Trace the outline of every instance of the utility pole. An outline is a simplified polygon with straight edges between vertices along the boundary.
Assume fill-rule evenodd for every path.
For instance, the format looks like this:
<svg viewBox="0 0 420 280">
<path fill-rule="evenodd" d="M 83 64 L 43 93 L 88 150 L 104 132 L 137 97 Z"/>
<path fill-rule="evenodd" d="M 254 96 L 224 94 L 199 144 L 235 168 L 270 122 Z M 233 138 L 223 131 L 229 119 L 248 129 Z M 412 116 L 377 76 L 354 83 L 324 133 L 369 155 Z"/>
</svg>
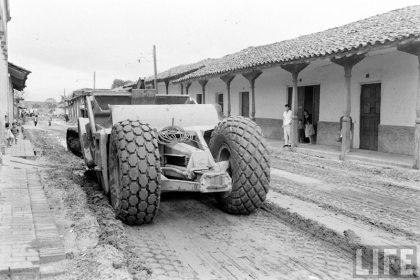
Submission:
<svg viewBox="0 0 420 280">
<path fill-rule="evenodd" d="M 96 71 L 94 71 L 93 76 L 93 90 L 97 89 L 96 88 Z"/>
<path fill-rule="evenodd" d="M 153 51 L 154 67 L 154 87 L 156 90 L 156 94 L 157 92 L 157 70 L 156 53 L 156 47 L 157 46 L 153 45 Z"/>
<path fill-rule="evenodd" d="M 67 112 L 66 110 L 67 106 L 66 95 L 65 88 L 63 90 L 63 96 L 64 98 L 63 99 L 65 103 L 64 109 L 64 113 L 66 116 Z"/>
</svg>

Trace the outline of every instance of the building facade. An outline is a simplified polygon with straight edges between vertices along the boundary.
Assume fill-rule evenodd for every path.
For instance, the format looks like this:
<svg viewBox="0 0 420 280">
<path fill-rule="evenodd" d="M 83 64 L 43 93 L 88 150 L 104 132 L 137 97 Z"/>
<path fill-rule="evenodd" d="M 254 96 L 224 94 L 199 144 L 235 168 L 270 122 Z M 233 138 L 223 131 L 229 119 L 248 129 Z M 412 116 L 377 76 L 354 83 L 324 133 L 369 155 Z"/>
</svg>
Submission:
<svg viewBox="0 0 420 280">
<path fill-rule="evenodd" d="M 311 115 L 316 129 L 315 139 L 317 144 L 342 146 L 342 158 L 351 147 L 398 154 L 414 155 L 414 167 L 420 168 L 420 81 L 419 66 L 420 44 L 420 6 L 411 6 L 324 31 L 268 45 L 248 48 L 239 52 L 214 60 L 196 71 L 185 75 L 169 84 L 167 93 L 173 94 L 187 93 L 200 102 L 220 104 L 225 115 L 244 115 L 252 118 L 261 126 L 266 138 L 283 139 L 282 118 L 285 104 L 291 104 L 294 115 L 292 129 L 296 134 L 291 138 L 297 146 L 297 124 L 299 119 L 303 119 L 304 109 Z M 342 135 L 342 142 L 337 142 L 337 135 Z"/>
<path fill-rule="evenodd" d="M 9 80 L 8 69 L 7 56 L 8 58 L 7 50 L 8 46 L 7 35 L 7 24 L 11 18 L 10 15 L 9 4 L 8 0 L 1 0 L 0 3 L 0 140 L 0 154 L 4 152 L 4 147 L 5 147 L 3 139 L 5 138 L 5 125 L 4 127 L 5 120 L 5 116 L 9 109 Z"/>
</svg>

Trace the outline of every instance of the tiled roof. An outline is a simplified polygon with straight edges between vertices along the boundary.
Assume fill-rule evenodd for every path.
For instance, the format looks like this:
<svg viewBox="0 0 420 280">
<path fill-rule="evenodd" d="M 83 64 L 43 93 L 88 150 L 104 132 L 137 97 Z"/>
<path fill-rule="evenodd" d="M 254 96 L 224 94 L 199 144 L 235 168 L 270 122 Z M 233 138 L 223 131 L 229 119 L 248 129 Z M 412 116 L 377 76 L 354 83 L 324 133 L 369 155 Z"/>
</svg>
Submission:
<svg viewBox="0 0 420 280">
<path fill-rule="evenodd" d="M 10 75 L 12 83 L 13 89 L 15 89 L 19 91 L 22 91 L 26 86 L 26 81 L 28 76 L 31 72 L 31 71 L 16 65 L 12 63 L 8 62 L 8 71 Z"/>
<path fill-rule="evenodd" d="M 231 72 L 270 64 L 280 64 L 305 59 L 321 57 L 353 51 L 362 50 L 367 47 L 387 45 L 413 37 L 420 38 L 420 5 L 395 10 L 342 26 L 280 42 L 256 47 L 250 47 L 241 51 L 212 61 L 204 67 L 179 79 L 174 82 L 178 82 Z"/>
<path fill-rule="evenodd" d="M 160 73 L 158 73 L 157 77 L 157 81 L 160 82 L 166 80 L 174 80 L 191 73 L 195 71 L 204 67 L 214 59 L 206 59 L 195 63 L 184 65 L 177 66 L 169 69 Z M 151 76 L 146 79 L 146 82 L 150 82 L 154 80 L 154 76 Z"/>
</svg>

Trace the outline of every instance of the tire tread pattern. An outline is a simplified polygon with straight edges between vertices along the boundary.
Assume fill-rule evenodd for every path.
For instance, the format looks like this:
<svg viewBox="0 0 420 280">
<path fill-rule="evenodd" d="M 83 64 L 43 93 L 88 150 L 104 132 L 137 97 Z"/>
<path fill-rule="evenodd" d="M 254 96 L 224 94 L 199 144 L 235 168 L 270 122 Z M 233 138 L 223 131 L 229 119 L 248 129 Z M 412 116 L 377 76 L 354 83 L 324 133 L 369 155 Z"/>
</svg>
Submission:
<svg viewBox="0 0 420 280">
<path fill-rule="evenodd" d="M 117 154 L 119 159 L 121 182 L 120 180 L 121 192 L 121 198 L 120 209 L 117 210 L 117 217 L 127 224 L 134 224 L 138 225 L 152 222 L 158 211 L 161 191 L 160 188 L 160 159 L 156 132 L 147 124 L 142 123 L 138 121 L 127 120 L 118 123 L 113 126 L 111 133 L 111 139 L 117 146 Z"/>
<path fill-rule="evenodd" d="M 216 159 L 221 143 L 223 142 L 228 145 L 231 153 L 232 188 L 232 192 L 227 195 L 219 195 L 218 199 L 223 209 L 229 213 L 236 214 L 250 214 L 262 205 L 269 190 L 270 178 L 270 164 L 267 145 L 260 127 L 254 122 L 248 118 L 240 116 L 235 116 L 223 119 L 214 130 L 211 137 L 209 145 L 214 158 Z"/>
</svg>

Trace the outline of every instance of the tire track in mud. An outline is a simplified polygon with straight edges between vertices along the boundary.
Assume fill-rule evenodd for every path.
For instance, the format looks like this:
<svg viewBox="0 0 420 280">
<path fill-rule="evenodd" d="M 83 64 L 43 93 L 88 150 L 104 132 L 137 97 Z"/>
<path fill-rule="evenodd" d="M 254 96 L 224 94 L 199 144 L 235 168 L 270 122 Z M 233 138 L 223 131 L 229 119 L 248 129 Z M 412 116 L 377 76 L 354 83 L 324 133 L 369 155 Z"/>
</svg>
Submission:
<svg viewBox="0 0 420 280">
<path fill-rule="evenodd" d="M 316 191 L 300 187 L 296 183 L 292 183 L 282 179 L 272 178 L 272 190 L 284 195 L 294 197 L 301 200 L 313 203 L 323 208 L 358 220 L 392 233 L 401 235 L 414 240 L 420 240 L 420 235 L 413 231 L 418 229 L 415 217 L 408 216 L 396 211 L 393 213 L 389 213 L 389 208 L 384 207 L 380 204 L 368 203 L 366 199 L 360 200 L 359 197 L 353 197 L 349 194 L 345 195 L 339 197 L 327 192 Z"/>
<path fill-rule="evenodd" d="M 100 242 L 114 246 L 124 253 L 125 260 L 121 265 L 128 268 L 134 279 L 284 279 L 352 279 L 352 258 L 350 254 L 329 243 L 320 240 L 310 234 L 289 225 L 266 211 L 260 210 L 248 216 L 234 216 L 222 212 L 211 197 L 202 195 L 178 193 L 164 196 L 155 223 L 140 227 L 118 226 L 120 222 L 114 218 L 107 200 L 91 177 L 83 175 L 75 180 L 83 186 L 88 198 L 88 202 L 96 217 L 101 228 Z M 52 155 L 60 162 L 65 162 L 68 156 Z M 48 147 L 54 150 L 55 144 Z"/>
<path fill-rule="evenodd" d="M 146 254 L 150 258 L 144 260 L 146 266 L 154 266 L 151 279 L 310 279 L 352 279 L 352 259 L 350 253 L 344 251 L 327 242 L 322 241 L 305 232 L 289 226 L 281 221 L 272 214 L 262 210 L 248 216 L 232 216 L 223 212 L 216 207 L 216 202 L 207 196 L 188 194 L 170 194 L 161 203 L 161 207 L 154 224 L 140 227 L 126 227 L 127 233 L 138 255 Z M 168 261 L 177 265 L 167 266 Z M 158 256 L 152 252 L 158 248 Z M 160 252 L 165 253 L 159 259 Z M 146 244 L 139 240 L 147 240 Z"/>
<path fill-rule="evenodd" d="M 407 181 L 401 180 L 401 187 L 386 182 L 397 180 L 392 178 L 388 179 L 375 175 L 368 174 L 369 176 L 365 177 L 358 171 L 337 167 L 326 167 L 310 161 L 315 159 L 307 159 L 300 167 L 289 163 L 289 159 L 277 159 L 274 160 L 274 166 L 295 174 L 303 174 L 320 180 L 327 185 L 331 185 L 327 190 L 319 186 L 311 186 L 304 184 L 293 182 L 281 177 L 273 177 L 272 181 L 273 189 L 280 193 L 317 204 L 323 207 L 343 214 L 347 216 L 356 218 L 386 230 L 420 239 L 420 234 L 418 230 L 418 213 L 420 210 L 418 203 L 420 196 L 420 191 L 410 187 L 404 187 L 404 184 L 412 184 L 412 180 Z"/>
</svg>

